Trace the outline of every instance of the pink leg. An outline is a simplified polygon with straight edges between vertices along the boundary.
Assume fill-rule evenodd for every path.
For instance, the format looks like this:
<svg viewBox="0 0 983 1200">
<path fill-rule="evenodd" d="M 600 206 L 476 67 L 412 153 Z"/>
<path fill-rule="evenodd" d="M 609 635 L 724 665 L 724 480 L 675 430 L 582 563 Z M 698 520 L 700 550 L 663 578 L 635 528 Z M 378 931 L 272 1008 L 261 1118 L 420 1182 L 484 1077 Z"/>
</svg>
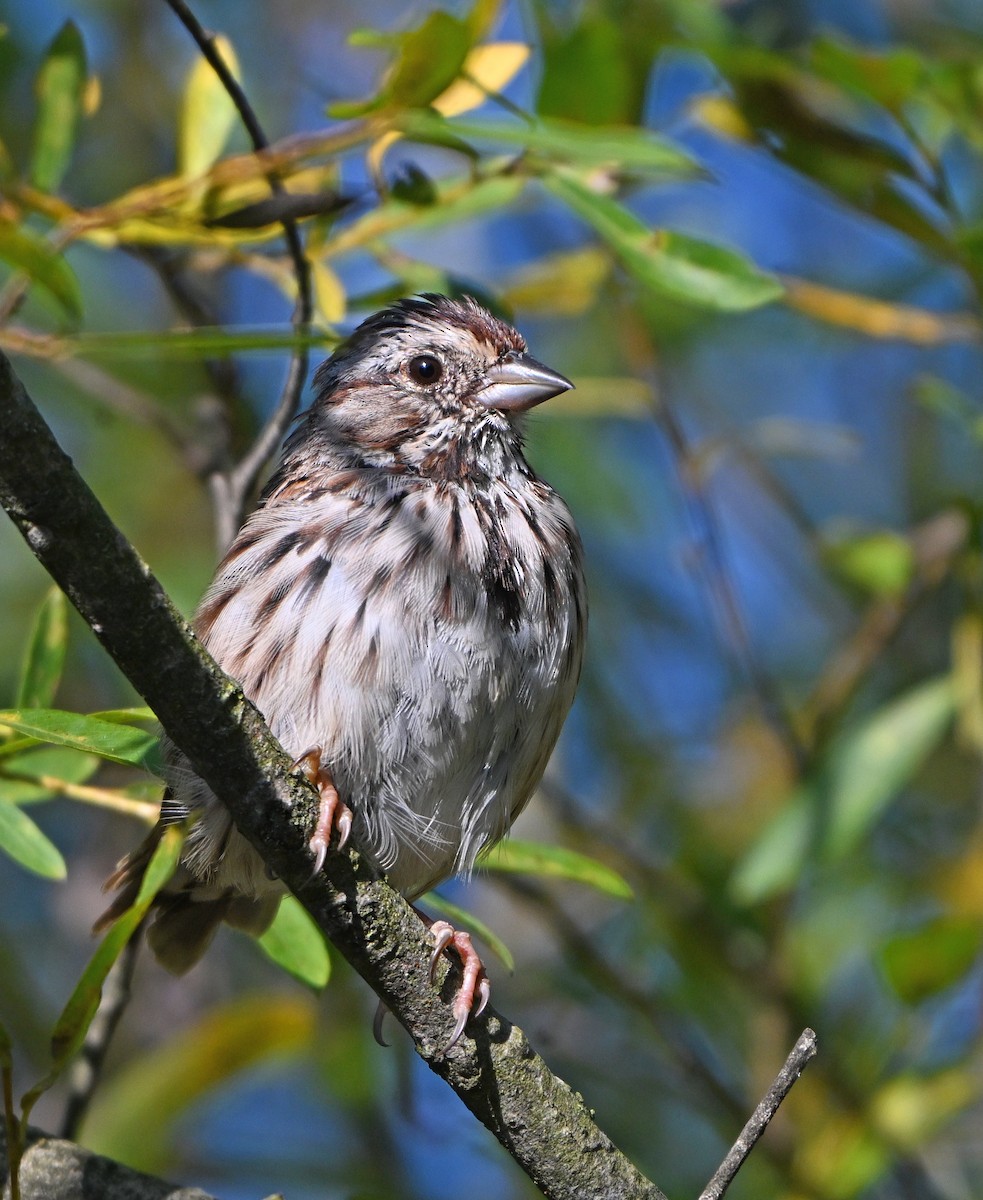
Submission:
<svg viewBox="0 0 983 1200">
<path fill-rule="evenodd" d="M 479 1016 L 486 1006 L 490 997 L 490 983 L 486 975 L 482 961 L 474 948 L 469 934 L 455 929 L 445 920 L 431 921 L 424 916 L 436 943 L 430 959 L 430 973 L 432 982 L 440 956 L 445 949 L 452 949 L 461 960 L 462 968 L 462 979 L 453 1000 L 452 1009 L 455 1019 L 455 1026 L 444 1052 L 449 1051 L 461 1037 L 469 1017 Z"/>
<path fill-rule="evenodd" d="M 313 747 L 293 762 L 293 769 L 299 771 L 317 788 L 320 799 L 318 819 L 309 844 L 315 860 L 314 874 L 319 873 L 323 866 L 333 832 L 337 829 L 338 836 L 337 849 L 343 848 L 349 838 L 353 821 L 353 812 L 341 799 L 328 769 L 321 764 L 321 747 Z"/>
</svg>

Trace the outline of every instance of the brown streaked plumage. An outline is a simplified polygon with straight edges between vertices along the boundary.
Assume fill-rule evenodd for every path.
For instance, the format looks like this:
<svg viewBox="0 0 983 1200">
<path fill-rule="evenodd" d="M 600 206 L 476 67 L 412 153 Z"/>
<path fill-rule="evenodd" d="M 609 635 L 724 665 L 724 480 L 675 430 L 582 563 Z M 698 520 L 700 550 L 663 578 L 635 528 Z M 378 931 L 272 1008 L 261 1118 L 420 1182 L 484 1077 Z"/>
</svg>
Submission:
<svg viewBox="0 0 983 1200">
<path fill-rule="evenodd" d="M 469 870 L 482 848 L 502 837 L 540 779 L 571 703 L 581 667 L 586 611 L 580 542 L 565 504 L 522 456 L 521 418 L 524 410 L 572 385 L 528 356 L 522 336 L 473 301 L 426 296 L 400 302 L 367 319 L 315 374 L 316 399 L 285 446 L 282 462 L 221 564 L 197 614 L 196 629 L 218 661 L 237 678 L 288 752 L 296 756 L 322 794 L 322 820 L 312 842 L 319 863 L 333 828 L 351 819 L 354 840 L 411 900 L 454 872 Z M 220 919 L 258 930 L 270 921 L 282 891 L 207 788 L 173 749 L 163 822 L 187 810 L 200 814 L 187 840 L 182 867 L 162 899 L 148 936 L 159 958 L 173 970 L 185 970 L 200 956 Z M 486 994 L 467 940 L 441 926 L 436 940 L 463 955 L 472 993 L 458 1005 L 458 1037 L 476 992 Z M 106 917 L 121 912 L 132 896 L 148 853 L 146 846 L 123 865 L 112 882 L 123 889 Z"/>
</svg>

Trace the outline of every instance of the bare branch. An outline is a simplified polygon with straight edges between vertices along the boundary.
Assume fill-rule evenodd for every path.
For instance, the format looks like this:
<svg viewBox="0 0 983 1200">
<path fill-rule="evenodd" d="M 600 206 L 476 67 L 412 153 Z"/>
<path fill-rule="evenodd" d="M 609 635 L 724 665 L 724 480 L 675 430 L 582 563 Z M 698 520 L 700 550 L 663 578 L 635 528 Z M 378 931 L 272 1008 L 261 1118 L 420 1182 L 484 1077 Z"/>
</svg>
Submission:
<svg viewBox="0 0 983 1200">
<path fill-rule="evenodd" d="M 816 1033 L 808 1027 L 800 1036 L 781 1070 L 766 1095 L 758 1105 L 731 1149 L 700 1196 L 699 1200 L 720 1200 L 790 1090 L 810 1060 L 817 1054 L 818 1046 Z"/>
</svg>

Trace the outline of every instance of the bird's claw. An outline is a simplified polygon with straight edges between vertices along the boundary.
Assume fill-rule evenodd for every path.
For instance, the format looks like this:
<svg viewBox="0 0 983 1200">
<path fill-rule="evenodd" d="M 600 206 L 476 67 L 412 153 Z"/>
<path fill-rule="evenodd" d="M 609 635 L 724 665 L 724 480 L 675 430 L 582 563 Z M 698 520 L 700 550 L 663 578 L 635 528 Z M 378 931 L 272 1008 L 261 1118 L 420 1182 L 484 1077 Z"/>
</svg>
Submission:
<svg viewBox="0 0 983 1200">
<path fill-rule="evenodd" d="M 353 823 L 353 812 L 341 799 L 329 770 L 322 764 L 320 747 L 315 747 L 302 754 L 292 765 L 292 769 L 300 772 L 318 791 L 320 800 L 318 818 L 309 845 L 314 858 L 313 878 L 319 874 L 324 864 L 333 833 L 337 832 L 337 849 L 341 850 L 349 840 Z"/>
<path fill-rule="evenodd" d="M 434 981 L 438 961 L 444 950 L 449 948 L 454 950 L 462 964 L 462 978 L 454 997 L 452 1008 L 455 1024 L 450 1038 L 442 1053 L 448 1053 L 462 1036 L 469 1018 L 479 1016 L 487 1006 L 490 996 L 490 985 L 481 960 L 474 948 L 469 934 L 455 929 L 446 921 L 440 920 L 433 923 L 430 930 L 436 943 L 429 962 L 430 980 Z"/>
</svg>

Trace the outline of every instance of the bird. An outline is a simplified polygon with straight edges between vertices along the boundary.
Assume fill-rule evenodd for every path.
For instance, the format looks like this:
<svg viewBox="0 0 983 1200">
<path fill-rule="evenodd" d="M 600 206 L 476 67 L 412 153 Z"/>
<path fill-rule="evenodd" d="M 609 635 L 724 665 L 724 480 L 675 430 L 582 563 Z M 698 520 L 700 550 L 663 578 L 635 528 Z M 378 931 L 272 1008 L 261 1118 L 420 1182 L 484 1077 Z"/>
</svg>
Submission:
<svg viewBox="0 0 983 1200">
<path fill-rule="evenodd" d="M 503 838 L 544 774 L 576 691 L 584 655 L 587 607 L 582 543 L 566 502 L 528 465 L 522 445 L 527 410 L 573 387 L 567 378 L 533 358 L 518 331 L 472 298 L 427 294 L 401 299 L 364 320 L 314 373 L 312 402 L 285 443 L 279 464 L 219 566 L 192 622 L 199 638 L 264 716 L 271 730 L 320 795 L 319 815 L 309 843 L 315 872 L 321 870 L 330 841 L 352 841 L 411 903 L 452 875 L 470 873 L 480 852 Z M 103 928 L 132 903 L 151 853 L 168 824 L 193 819 L 176 874 L 157 899 L 146 937 L 159 962 L 178 975 L 199 961 L 221 921 L 259 934 L 269 925 L 286 891 L 235 827 L 228 812 L 173 744 L 164 741 L 165 792 L 158 826 L 106 882 L 118 894 L 96 927 Z M 426 917 L 435 941 L 430 973 L 448 948 L 462 960 L 462 982 L 453 1000 L 454 1042 L 489 1000 L 488 978 L 467 933 Z"/>
</svg>

